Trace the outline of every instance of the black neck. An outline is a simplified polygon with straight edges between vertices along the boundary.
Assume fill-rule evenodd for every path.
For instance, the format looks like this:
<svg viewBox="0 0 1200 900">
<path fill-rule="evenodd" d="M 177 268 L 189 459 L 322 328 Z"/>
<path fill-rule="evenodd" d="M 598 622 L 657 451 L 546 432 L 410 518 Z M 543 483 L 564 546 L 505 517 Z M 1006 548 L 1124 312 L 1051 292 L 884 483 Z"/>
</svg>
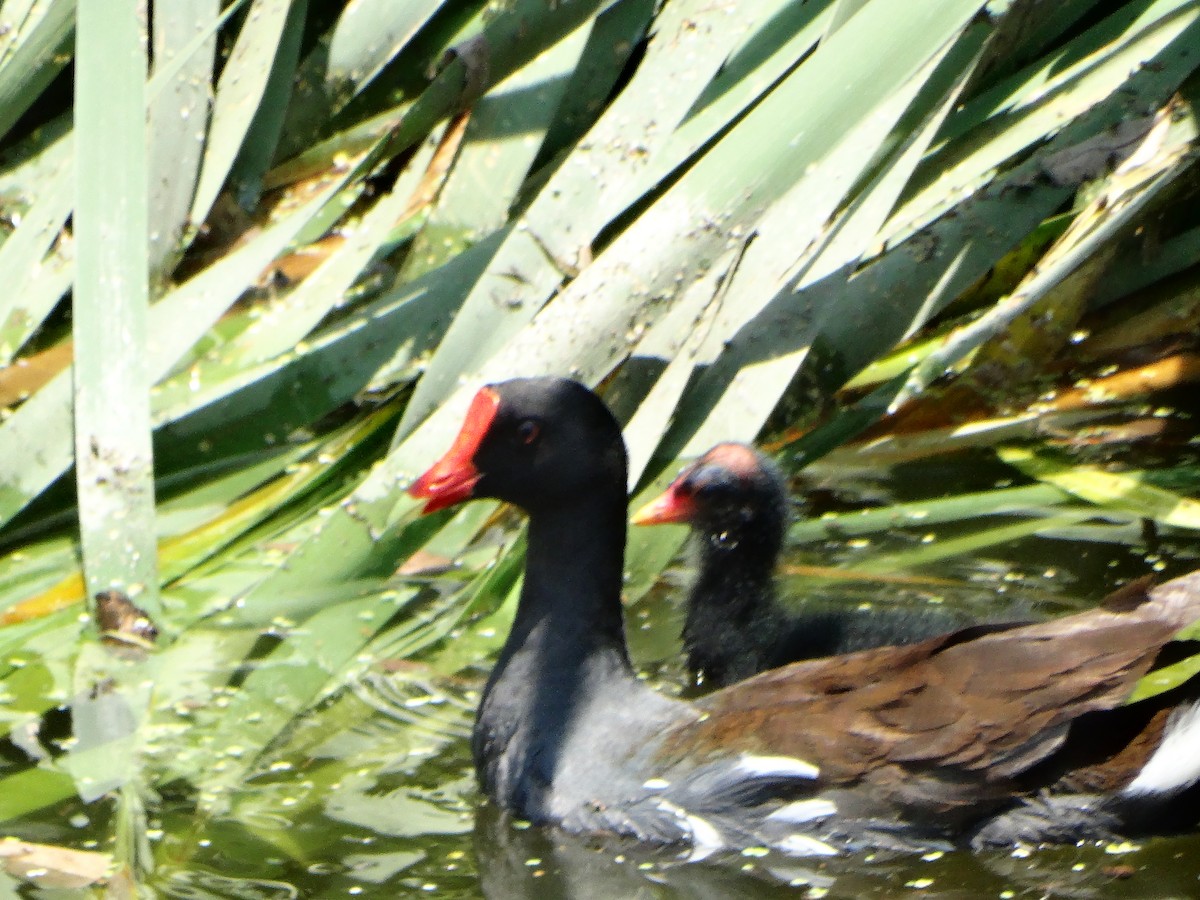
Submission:
<svg viewBox="0 0 1200 900">
<path fill-rule="evenodd" d="M 531 512 L 525 576 L 515 621 L 483 696 L 475 731 L 474 754 L 484 789 L 503 806 L 537 820 L 557 768 L 558 756 L 571 730 L 587 718 L 586 708 L 600 693 L 610 697 L 627 692 L 631 699 L 645 689 L 630 665 L 625 639 L 621 598 L 626 506 L 623 486 L 577 499 L 566 507 Z"/>
<path fill-rule="evenodd" d="M 502 660 L 534 643 L 545 660 L 577 660 L 600 651 L 612 653 L 627 662 L 621 595 L 626 529 L 625 524 L 626 508 L 623 490 L 616 490 L 611 497 L 601 492 L 566 506 L 540 510 L 530 515 L 525 579 L 513 628 L 502 655 Z"/>
<path fill-rule="evenodd" d="M 697 537 L 700 548 L 699 574 L 691 592 L 690 610 L 707 605 L 716 605 L 721 613 L 739 622 L 752 615 L 760 617 L 776 614 L 774 570 L 779 552 L 779 545 L 753 535 L 741 535 L 722 533 L 700 533 Z"/>
<path fill-rule="evenodd" d="M 690 593 L 682 636 L 690 667 L 709 687 L 731 684 L 767 668 L 775 653 L 774 648 L 784 627 L 786 616 L 776 601 L 773 572 L 777 548 L 751 541 L 742 541 L 740 547 L 726 534 L 700 532 L 697 537 L 701 543 L 699 573 Z"/>
</svg>

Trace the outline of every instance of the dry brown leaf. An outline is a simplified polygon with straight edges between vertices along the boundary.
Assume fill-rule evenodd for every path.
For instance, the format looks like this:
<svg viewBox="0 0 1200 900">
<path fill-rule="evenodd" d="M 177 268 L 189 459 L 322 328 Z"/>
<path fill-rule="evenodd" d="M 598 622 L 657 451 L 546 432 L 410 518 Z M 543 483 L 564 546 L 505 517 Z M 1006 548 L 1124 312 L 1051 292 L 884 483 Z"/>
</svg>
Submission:
<svg viewBox="0 0 1200 900">
<path fill-rule="evenodd" d="M 416 550 L 397 570 L 397 574 L 403 576 L 424 575 L 444 572 L 454 567 L 454 561 L 447 557 L 421 550 Z"/>
<path fill-rule="evenodd" d="M 28 357 L 18 360 L 7 366 L 0 369 L 0 407 L 12 406 L 35 393 L 46 383 L 66 368 L 72 362 L 73 344 L 68 340 Z"/>
<path fill-rule="evenodd" d="M 10 875 L 30 881 L 44 887 L 62 889 L 78 889 L 104 882 L 108 876 L 113 862 L 107 854 L 76 850 L 50 845 L 29 843 L 10 837 L 0 840 L 0 867 Z"/>
</svg>

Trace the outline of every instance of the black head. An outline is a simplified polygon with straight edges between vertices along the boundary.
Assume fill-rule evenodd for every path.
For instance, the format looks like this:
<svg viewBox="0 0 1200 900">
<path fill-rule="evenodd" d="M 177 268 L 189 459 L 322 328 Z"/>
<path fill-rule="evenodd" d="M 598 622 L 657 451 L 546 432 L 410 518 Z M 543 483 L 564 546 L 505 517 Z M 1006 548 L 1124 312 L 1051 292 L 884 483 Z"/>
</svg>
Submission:
<svg viewBox="0 0 1200 900">
<path fill-rule="evenodd" d="M 449 451 L 408 489 L 411 495 L 427 500 L 426 513 L 473 498 L 488 497 L 509 501 L 531 512 L 578 501 L 583 494 L 597 490 L 614 492 L 624 503 L 626 484 L 626 455 L 620 427 L 602 401 L 586 387 L 569 379 L 542 377 L 510 380 L 482 388 L 476 395 L 459 434 Z"/>
<path fill-rule="evenodd" d="M 728 540 L 730 544 L 737 544 L 748 538 L 779 548 L 788 519 L 788 495 L 786 482 L 777 467 L 766 457 L 746 444 L 722 443 L 712 448 L 694 463 L 683 470 L 662 495 L 641 509 L 633 518 L 634 524 L 659 524 L 671 522 L 685 522 L 703 534 Z"/>
</svg>

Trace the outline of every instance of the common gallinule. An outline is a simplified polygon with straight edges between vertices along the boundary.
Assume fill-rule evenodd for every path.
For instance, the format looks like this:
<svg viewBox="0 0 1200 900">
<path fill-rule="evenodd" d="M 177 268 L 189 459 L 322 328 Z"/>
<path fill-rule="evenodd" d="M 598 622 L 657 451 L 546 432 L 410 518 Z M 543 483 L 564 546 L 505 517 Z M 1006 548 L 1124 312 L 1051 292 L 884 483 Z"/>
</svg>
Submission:
<svg viewBox="0 0 1200 900">
<path fill-rule="evenodd" d="M 474 760 L 483 790 L 502 810 L 574 832 L 613 832 L 645 841 L 688 844 L 695 858 L 720 850 L 764 845 L 795 854 L 831 853 L 844 846 L 917 847 L 1079 839 L 1142 826 L 1161 827 L 1167 813 L 1180 810 L 1193 823 L 1200 770 L 1200 689 L 1198 679 L 1139 703 L 1122 705 L 1177 630 L 1200 617 L 1200 572 L 1147 591 L 1129 589 L 1101 608 L 1054 621 L 975 634 L 963 631 L 918 643 L 793 664 L 717 691 L 694 703 L 663 697 L 637 678 L 627 655 L 620 598 L 626 513 L 626 462 L 620 428 L 600 399 L 569 379 L 514 379 L 480 389 L 449 452 L 409 488 L 431 512 L 478 496 L 518 504 L 530 516 L 525 577 L 514 623 L 482 696 L 473 736 Z"/>
<path fill-rule="evenodd" d="M 783 545 L 789 518 L 788 490 L 783 475 L 769 458 L 743 443 L 720 443 L 683 470 L 661 495 L 644 506 L 631 519 L 637 525 L 685 523 L 693 528 L 699 548 L 698 572 L 687 598 L 682 636 L 689 667 L 698 684 L 708 688 L 726 686 L 756 673 L 792 662 L 877 647 L 913 643 L 976 623 L 968 617 L 940 607 L 876 607 L 869 610 L 837 607 L 808 597 L 795 609 L 786 608 L 777 600 L 774 573 Z M 986 622 L 1012 622 L 1027 618 L 1008 608 Z"/>
</svg>

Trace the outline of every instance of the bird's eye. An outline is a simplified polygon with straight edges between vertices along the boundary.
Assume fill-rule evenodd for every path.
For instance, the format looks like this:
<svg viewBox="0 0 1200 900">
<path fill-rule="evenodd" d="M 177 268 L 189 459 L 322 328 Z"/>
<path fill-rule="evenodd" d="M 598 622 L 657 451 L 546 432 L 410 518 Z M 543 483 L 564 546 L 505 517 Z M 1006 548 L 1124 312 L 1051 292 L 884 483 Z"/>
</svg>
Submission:
<svg viewBox="0 0 1200 900">
<path fill-rule="evenodd" d="M 536 421 L 527 419 L 521 422 L 517 427 L 517 436 L 520 443 L 527 446 L 532 445 L 537 441 L 540 435 L 540 426 Z"/>
</svg>

